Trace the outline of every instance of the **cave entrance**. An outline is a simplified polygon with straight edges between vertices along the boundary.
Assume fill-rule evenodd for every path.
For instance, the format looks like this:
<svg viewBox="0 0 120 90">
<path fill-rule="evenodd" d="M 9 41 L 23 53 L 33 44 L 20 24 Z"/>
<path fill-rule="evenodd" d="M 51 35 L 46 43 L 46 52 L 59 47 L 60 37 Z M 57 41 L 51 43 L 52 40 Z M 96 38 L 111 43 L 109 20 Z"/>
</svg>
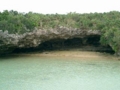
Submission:
<svg viewBox="0 0 120 90">
<path fill-rule="evenodd" d="M 82 39 L 76 38 L 72 38 L 74 39 L 66 39 L 68 40 L 60 39 L 56 39 L 44 42 L 40 45 L 39 46 L 40 49 L 53 50 L 63 50 L 67 49 L 74 48 L 82 46 Z"/>
<path fill-rule="evenodd" d="M 100 41 L 100 36 L 96 36 L 98 35 L 94 36 L 90 36 L 83 38 L 74 38 L 65 40 L 63 39 L 55 39 L 44 42 L 38 46 L 39 49 L 44 50 L 66 50 L 75 49 L 87 51 L 111 51 L 112 50 L 109 46 L 105 47 L 101 45 L 99 41 Z"/>
<path fill-rule="evenodd" d="M 74 49 L 88 51 L 93 51 L 108 52 L 113 52 L 113 50 L 108 46 L 105 47 L 101 45 L 99 41 L 100 41 L 100 36 L 87 36 L 89 37 L 81 38 L 73 38 L 65 40 L 66 39 L 54 39 L 47 41 L 44 42 L 37 47 L 33 48 L 34 47 L 30 48 L 20 48 L 22 49 L 18 48 L 13 51 L 17 53 L 21 52 L 25 52 L 23 53 L 28 52 L 41 52 L 45 51 L 58 50 L 70 50 Z"/>
</svg>

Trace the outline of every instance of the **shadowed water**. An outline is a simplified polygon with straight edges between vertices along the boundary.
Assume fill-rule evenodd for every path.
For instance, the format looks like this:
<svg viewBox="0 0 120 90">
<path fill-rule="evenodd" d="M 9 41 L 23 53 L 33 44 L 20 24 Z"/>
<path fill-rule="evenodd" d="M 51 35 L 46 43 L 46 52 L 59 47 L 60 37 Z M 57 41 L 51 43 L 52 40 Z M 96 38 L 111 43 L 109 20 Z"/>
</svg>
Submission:
<svg viewBox="0 0 120 90">
<path fill-rule="evenodd" d="M 99 58 L 99 60 L 97 59 L 93 59 L 87 60 L 83 58 L 66 57 L 62 57 L 36 56 L 17 56 L 19 57 L 0 58 L 0 90 L 120 90 L 120 61 L 116 60 L 112 60 L 112 58 L 106 59 Z"/>
</svg>

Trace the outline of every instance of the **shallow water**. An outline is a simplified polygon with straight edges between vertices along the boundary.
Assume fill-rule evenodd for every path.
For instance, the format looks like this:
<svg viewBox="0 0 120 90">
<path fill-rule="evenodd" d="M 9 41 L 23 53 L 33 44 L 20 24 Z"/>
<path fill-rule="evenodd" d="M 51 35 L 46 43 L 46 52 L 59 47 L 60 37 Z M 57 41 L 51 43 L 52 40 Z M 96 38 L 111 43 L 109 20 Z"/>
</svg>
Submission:
<svg viewBox="0 0 120 90">
<path fill-rule="evenodd" d="M 0 90 L 120 90 L 120 61 L 111 59 L 109 58 L 99 58 L 99 61 L 97 58 L 92 60 L 93 59 L 87 59 L 76 57 L 78 58 L 72 57 L 54 57 L 46 56 L 48 57 L 42 56 L 15 56 L 17 57 L 1 58 L 0 59 Z"/>
</svg>

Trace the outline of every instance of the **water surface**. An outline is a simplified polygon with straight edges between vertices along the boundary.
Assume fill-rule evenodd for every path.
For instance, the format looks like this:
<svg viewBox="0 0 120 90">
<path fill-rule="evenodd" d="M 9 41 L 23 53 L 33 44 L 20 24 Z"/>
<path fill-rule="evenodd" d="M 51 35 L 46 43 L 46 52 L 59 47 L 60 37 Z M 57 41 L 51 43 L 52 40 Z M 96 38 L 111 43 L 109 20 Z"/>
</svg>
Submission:
<svg viewBox="0 0 120 90">
<path fill-rule="evenodd" d="M 112 58 L 108 58 L 102 57 L 98 59 L 99 58 L 87 58 L 73 57 L 67 56 L 69 57 L 61 56 L 47 56 L 43 55 L 39 56 L 34 56 L 36 55 L 31 56 L 27 55 L 29 56 L 19 56 L 4 58 L 0 58 L 0 90 L 120 90 L 120 61 L 117 60 Z"/>
</svg>

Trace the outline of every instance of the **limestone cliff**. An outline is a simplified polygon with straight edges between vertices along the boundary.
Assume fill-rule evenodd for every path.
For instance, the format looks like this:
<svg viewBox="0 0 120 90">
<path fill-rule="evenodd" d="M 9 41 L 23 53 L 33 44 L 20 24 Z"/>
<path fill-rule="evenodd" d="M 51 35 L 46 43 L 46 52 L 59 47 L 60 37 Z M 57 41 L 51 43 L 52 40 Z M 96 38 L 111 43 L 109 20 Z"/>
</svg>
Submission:
<svg viewBox="0 0 120 90">
<path fill-rule="evenodd" d="M 65 39 L 80 38 L 84 38 L 90 36 L 100 36 L 101 34 L 99 30 L 82 30 L 74 28 L 69 28 L 61 26 L 55 29 L 51 29 L 47 30 L 43 29 L 36 29 L 31 32 L 27 32 L 23 34 L 20 35 L 16 34 L 9 34 L 6 30 L 4 33 L 1 29 L 0 32 L 0 54 L 8 53 L 12 52 L 15 48 L 25 48 L 36 47 L 42 43 L 46 41 L 48 41 L 54 39 Z"/>
</svg>

